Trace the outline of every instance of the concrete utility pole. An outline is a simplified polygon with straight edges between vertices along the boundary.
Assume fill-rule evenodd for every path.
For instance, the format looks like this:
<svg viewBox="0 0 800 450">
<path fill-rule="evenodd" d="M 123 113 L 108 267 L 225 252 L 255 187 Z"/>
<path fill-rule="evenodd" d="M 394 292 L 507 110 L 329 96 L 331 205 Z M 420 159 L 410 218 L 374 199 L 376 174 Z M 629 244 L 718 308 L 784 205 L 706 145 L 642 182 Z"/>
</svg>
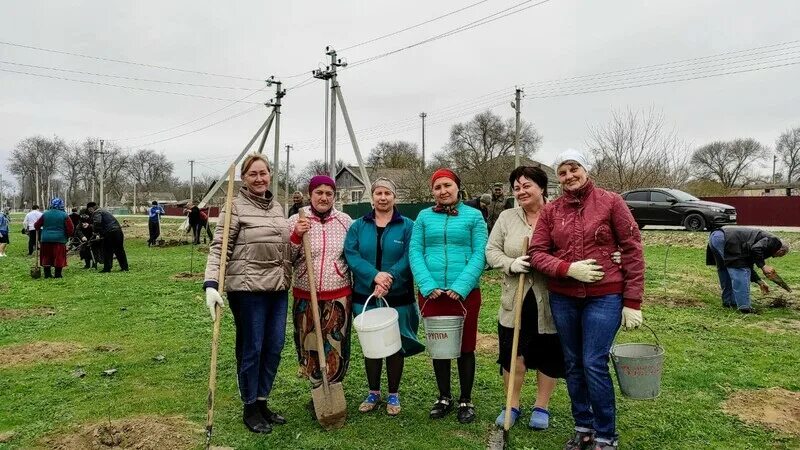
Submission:
<svg viewBox="0 0 800 450">
<path fill-rule="evenodd" d="M 324 117 L 324 161 L 327 170 L 327 164 L 329 160 L 329 130 L 328 126 L 329 114 L 330 90 L 330 82 L 329 78 L 325 78 L 325 94 Z"/>
<path fill-rule="evenodd" d="M 1 210 L 4 205 L 3 198 L 3 186 L 2 173 L 0 173 L 0 208 Z"/>
<path fill-rule="evenodd" d="M 104 147 L 104 141 L 102 138 L 100 141 L 100 182 L 99 205 L 101 209 L 105 206 L 104 199 L 104 187 L 105 167 L 103 145 Z"/>
<path fill-rule="evenodd" d="M 425 138 L 425 120 L 427 116 L 426 112 L 422 112 L 419 116 L 421 117 L 422 121 L 422 165 L 423 169 L 425 168 L 426 164 L 426 158 L 425 143 L 426 145 Z"/>
<path fill-rule="evenodd" d="M 520 166 L 521 163 L 519 146 L 520 124 L 520 116 L 521 100 L 522 88 L 516 88 L 515 93 L 515 101 L 510 105 L 515 109 L 516 113 L 516 124 L 514 141 L 515 157 L 515 168 Z"/>
<path fill-rule="evenodd" d="M 289 154 L 292 147 L 291 145 L 286 145 L 286 168 L 284 180 L 284 189 L 285 193 L 284 198 L 284 207 L 288 213 L 288 205 L 289 197 L 288 188 L 289 190 L 288 184 L 290 176 L 289 170 L 290 172 Z"/>
<path fill-rule="evenodd" d="M 336 174 L 336 109 L 337 97 L 336 95 L 337 81 L 336 77 L 338 64 L 337 63 L 337 54 L 335 50 L 330 47 L 326 53 L 331 56 L 331 62 L 329 69 L 331 85 L 330 120 L 330 156 L 329 169 L 330 177 L 335 180 Z"/>
<path fill-rule="evenodd" d="M 278 182 L 280 170 L 279 160 L 280 150 L 280 126 L 281 104 L 281 99 L 285 96 L 286 91 L 281 89 L 282 83 L 274 80 L 274 75 L 266 80 L 267 86 L 275 84 L 276 88 L 275 100 L 271 104 L 273 109 L 275 128 L 274 157 L 272 167 L 275 169 L 271 171 L 273 175 L 272 185 L 279 186 Z"/>
<path fill-rule="evenodd" d="M 131 207 L 132 214 L 135 214 L 136 212 L 137 197 L 136 194 L 136 181 L 134 181 L 133 186 L 133 194 L 132 209 Z"/>
<path fill-rule="evenodd" d="M 190 166 L 190 193 L 189 197 L 191 202 L 194 202 L 194 175 L 193 177 L 194 160 L 189 160 Z"/>
<path fill-rule="evenodd" d="M 775 184 L 776 182 L 776 171 L 777 155 L 774 154 L 773 157 L 772 177 L 772 184 Z M 787 180 L 790 182 L 791 182 L 791 180 Z"/>
<path fill-rule="evenodd" d="M 35 186 L 36 202 L 34 202 L 38 204 L 41 206 L 40 186 L 39 179 L 39 172 L 38 163 L 35 169 Z"/>
</svg>

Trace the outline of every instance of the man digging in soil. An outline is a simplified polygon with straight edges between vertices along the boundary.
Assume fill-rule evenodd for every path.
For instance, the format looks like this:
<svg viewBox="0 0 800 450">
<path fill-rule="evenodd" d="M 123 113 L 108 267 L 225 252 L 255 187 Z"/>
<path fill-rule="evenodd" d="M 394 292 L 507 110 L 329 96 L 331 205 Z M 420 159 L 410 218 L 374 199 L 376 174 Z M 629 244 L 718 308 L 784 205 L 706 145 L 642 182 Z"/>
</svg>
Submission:
<svg viewBox="0 0 800 450">
<path fill-rule="evenodd" d="M 788 253 L 789 248 L 788 244 L 772 234 L 762 230 L 754 228 L 736 226 L 719 229 L 712 232 L 709 237 L 709 241 L 706 251 L 706 265 L 716 265 L 722 291 L 723 308 L 736 308 L 742 313 L 754 313 L 750 299 L 750 282 L 757 283 L 763 294 L 769 293 L 769 287 L 758 275 L 753 266 L 760 268 L 766 277 L 772 279 L 777 277 L 777 273 L 773 267 L 764 263 L 768 257 L 781 257 Z"/>
</svg>

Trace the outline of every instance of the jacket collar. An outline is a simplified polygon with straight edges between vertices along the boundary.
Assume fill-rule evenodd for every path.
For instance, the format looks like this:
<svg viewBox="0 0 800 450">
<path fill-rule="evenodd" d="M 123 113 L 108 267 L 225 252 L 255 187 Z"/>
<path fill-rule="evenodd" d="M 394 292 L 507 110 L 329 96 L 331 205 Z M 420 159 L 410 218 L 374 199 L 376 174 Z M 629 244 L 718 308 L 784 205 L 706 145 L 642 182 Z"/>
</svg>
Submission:
<svg viewBox="0 0 800 450">
<path fill-rule="evenodd" d="M 389 223 L 393 223 L 397 222 L 402 221 L 402 216 L 399 212 L 395 206 L 393 209 L 393 214 L 391 219 Z M 375 209 L 373 209 L 363 216 L 365 221 L 375 222 Z"/>
<path fill-rule="evenodd" d="M 259 207 L 267 210 L 271 208 L 273 200 L 273 195 L 271 191 L 267 190 L 264 196 L 259 196 L 251 192 L 243 185 L 240 189 L 240 194 L 252 202 Z"/>
<path fill-rule="evenodd" d="M 568 204 L 579 204 L 585 201 L 586 198 L 591 194 L 594 189 L 594 184 L 592 180 L 588 179 L 585 185 L 574 191 L 564 191 L 564 197 Z"/>
</svg>

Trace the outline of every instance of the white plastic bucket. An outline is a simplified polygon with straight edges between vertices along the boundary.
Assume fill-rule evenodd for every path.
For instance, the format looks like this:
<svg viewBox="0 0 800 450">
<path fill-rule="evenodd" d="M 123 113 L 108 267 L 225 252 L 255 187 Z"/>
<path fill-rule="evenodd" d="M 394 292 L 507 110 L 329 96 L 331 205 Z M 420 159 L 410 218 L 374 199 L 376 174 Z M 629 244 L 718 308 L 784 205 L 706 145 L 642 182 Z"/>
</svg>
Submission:
<svg viewBox="0 0 800 450">
<path fill-rule="evenodd" d="M 381 298 L 387 307 L 368 309 L 369 302 L 374 296 L 370 296 L 365 303 L 363 312 L 357 316 L 352 324 L 356 328 L 364 357 L 374 359 L 381 359 L 397 353 L 401 348 L 401 338 L 399 326 L 399 314 L 394 308 L 389 307 L 385 300 Z"/>
</svg>

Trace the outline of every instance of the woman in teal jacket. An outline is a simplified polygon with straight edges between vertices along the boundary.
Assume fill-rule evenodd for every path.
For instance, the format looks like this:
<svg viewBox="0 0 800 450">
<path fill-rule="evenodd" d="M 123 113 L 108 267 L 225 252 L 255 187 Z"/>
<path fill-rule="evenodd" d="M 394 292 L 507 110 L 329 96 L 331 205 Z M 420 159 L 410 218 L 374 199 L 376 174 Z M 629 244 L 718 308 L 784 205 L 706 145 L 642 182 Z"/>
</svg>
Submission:
<svg viewBox="0 0 800 450">
<path fill-rule="evenodd" d="M 352 309 L 355 317 L 363 312 L 365 303 L 370 296 L 384 299 L 389 306 L 398 311 L 402 345 L 400 351 L 386 358 L 388 393 L 386 404 L 387 413 L 392 417 L 400 413 L 399 387 L 404 365 L 404 358 L 421 352 L 425 347 L 417 340 L 419 313 L 415 301 L 412 277 L 408 259 L 408 248 L 414 222 L 403 216 L 394 208 L 396 196 L 396 186 L 390 179 L 379 178 L 371 185 L 374 209 L 354 222 L 348 230 L 345 241 L 345 258 L 354 276 Z M 364 357 L 369 392 L 359 408 L 360 412 L 368 412 L 377 408 L 381 402 L 380 380 L 383 360 Z M 383 303 L 375 298 L 368 309 Z"/>
<path fill-rule="evenodd" d="M 460 423 L 471 423 L 475 418 L 475 406 L 470 402 L 475 373 L 475 347 L 477 335 L 477 325 L 481 299 L 479 283 L 485 264 L 485 249 L 488 238 L 486 223 L 478 210 L 465 205 L 458 198 L 460 180 L 456 174 L 448 169 L 439 169 L 432 176 L 431 185 L 436 206 L 421 211 L 414 225 L 409 253 L 412 273 L 419 288 L 419 298 L 422 317 L 466 314 L 462 336 L 461 353 L 457 360 L 461 393 L 459 398 L 458 419 Z M 430 418 L 442 418 L 453 409 L 450 387 L 451 360 L 446 359 L 433 359 L 433 366 L 440 395 L 430 411 Z"/>
</svg>

